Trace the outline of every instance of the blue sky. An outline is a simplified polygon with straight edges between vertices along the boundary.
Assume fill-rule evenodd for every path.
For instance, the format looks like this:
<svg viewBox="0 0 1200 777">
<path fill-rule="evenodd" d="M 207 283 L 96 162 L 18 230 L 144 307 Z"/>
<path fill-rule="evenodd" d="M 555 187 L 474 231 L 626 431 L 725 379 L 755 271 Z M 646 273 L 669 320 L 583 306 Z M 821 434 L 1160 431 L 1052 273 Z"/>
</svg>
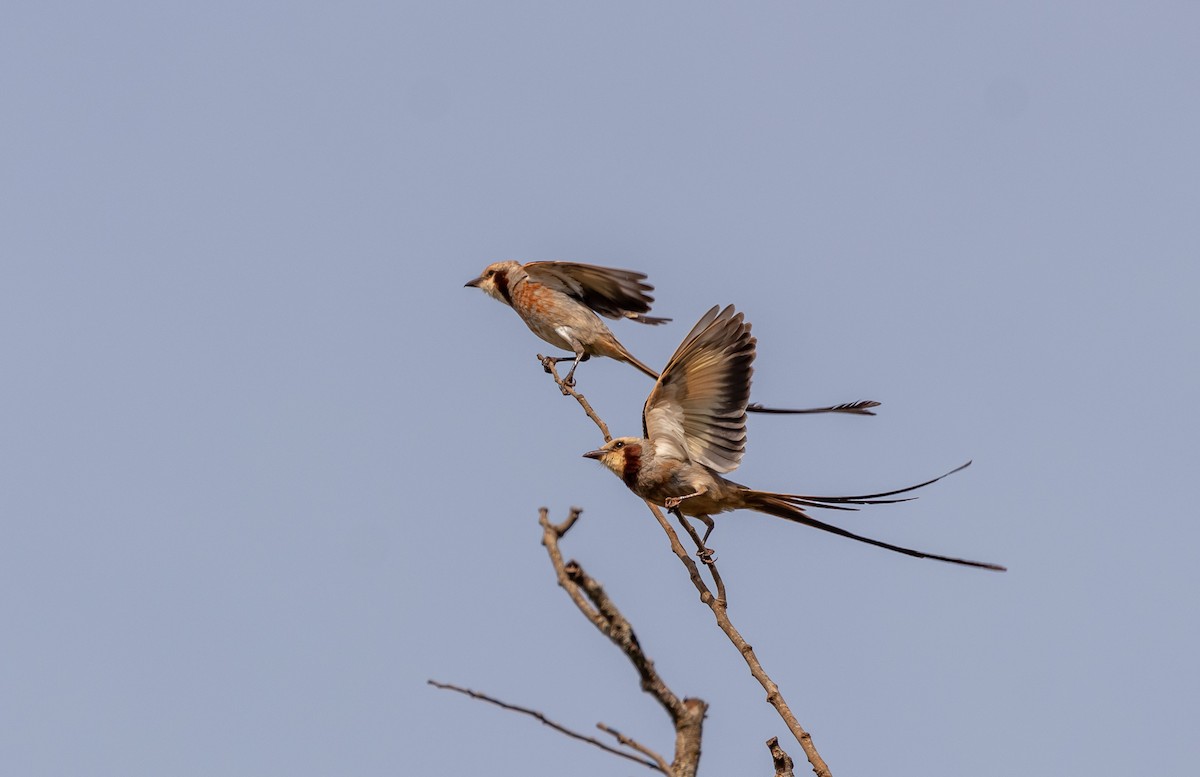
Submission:
<svg viewBox="0 0 1200 777">
<path fill-rule="evenodd" d="M 639 359 L 661 367 L 694 320 L 713 304 L 737 304 L 760 339 L 753 394 L 763 403 L 812 405 L 868 398 L 884 402 L 877 418 L 753 418 L 738 480 L 764 489 L 828 494 L 901 487 L 974 459 L 976 465 L 901 505 L 823 518 L 900 545 L 1008 564 L 1005 576 L 910 559 L 751 513 L 720 516 L 714 538 L 734 617 L 836 774 L 1009 774 L 1018 763 L 1045 773 L 1183 773 L 1197 761 L 1197 523 L 1189 488 L 1196 474 L 1200 173 L 1195 5 L 1186 3 L 647 4 L 10 3 L 0 26 L 0 296 L 1 407 L 0 484 L 0 764 L 12 775 L 443 774 L 481 766 L 493 774 L 600 775 L 630 768 L 530 721 L 424 686 L 427 677 L 474 687 L 586 731 L 599 720 L 666 752 L 671 730 L 619 654 L 592 631 L 557 588 L 539 541 L 537 507 L 586 509 L 563 548 L 605 584 L 674 690 L 709 701 L 702 774 L 770 773 L 764 739 L 787 733 L 693 591 L 651 516 L 617 479 L 581 455 L 601 440 L 533 361 L 543 345 L 506 308 L 461 285 L 495 259 L 584 261 L 646 271 L 669 327 L 615 326 Z M 627 365 L 595 360 L 580 367 L 580 386 L 617 434 L 635 434 L 649 381 Z"/>
</svg>

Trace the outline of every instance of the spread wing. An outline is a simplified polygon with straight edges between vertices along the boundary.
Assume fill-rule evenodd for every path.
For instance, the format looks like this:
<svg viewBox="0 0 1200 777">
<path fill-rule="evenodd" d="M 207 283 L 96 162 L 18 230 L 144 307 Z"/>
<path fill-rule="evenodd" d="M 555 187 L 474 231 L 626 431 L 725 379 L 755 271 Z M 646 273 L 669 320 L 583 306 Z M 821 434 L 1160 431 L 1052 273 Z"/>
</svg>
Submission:
<svg viewBox="0 0 1200 777">
<path fill-rule="evenodd" d="M 744 451 L 746 436 L 746 413 L 757 341 L 750 333 L 751 326 L 730 305 L 723 310 L 714 307 L 701 318 L 672 356 L 647 400 L 643 412 L 643 435 L 654 443 L 657 454 L 700 463 L 722 474 L 737 468 Z"/>
<path fill-rule="evenodd" d="M 645 282 L 646 275 L 638 272 L 569 262 L 530 262 L 523 267 L 532 280 L 578 299 L 597 313 L 611 319 L 626 318 L 646 324 L 663 324 L 671 319 L 646 316 L 654 299 L 649 293 L 654 287 Z"/>
</svg>

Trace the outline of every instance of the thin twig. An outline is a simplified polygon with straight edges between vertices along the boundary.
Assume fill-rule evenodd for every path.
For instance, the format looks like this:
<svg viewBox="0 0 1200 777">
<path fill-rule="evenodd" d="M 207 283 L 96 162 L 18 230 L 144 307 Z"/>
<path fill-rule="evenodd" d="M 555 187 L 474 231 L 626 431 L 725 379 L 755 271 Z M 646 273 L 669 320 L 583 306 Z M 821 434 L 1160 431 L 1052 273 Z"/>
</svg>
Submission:
<svg viewBox="0 0 1200 777">
<path fill-rule="evenodd" d="M 571 730 L 549 719 L 541 712 L 520 706 L 509 704 L 479 692 L 449 684 L 442 683 L 429 679 L 428 684 L 440 689 L 451 690 L 479 700 L 487 702 L 507 710 L 518 712 L 535 718 L 547 726 L 568 736 L 591 744 L 605 751 L 648 767 L 657 771 L 661 771 L 659 765 L 653 761 L 643 759 L 612 747 L 599 740 Z"/>
<path fill-rule="evenodd" d="M 539 353 L 536 357 L 558 386 L 563 395 L 571 396 L 576 399 L 587 415 L 598 427 L 603 435 L 605 442 L 611 441 L 612 437 L 606 424 L 600 419 L 584 396 L 576 391 L 572 386 L 568 386 L 563 379 L 559 377 L 553 357 L 547 357 Z"/>
<path fill-rule="evenodd" d="M 664 774 L 671 775 L 671 769 L 662 756 L 629 737 L 610 727 L 602 723 L 598 723 L 597 728 L 611 735 L 622 745 L 638 752 L 656 761 L 660 769 Z"/>
</svg>

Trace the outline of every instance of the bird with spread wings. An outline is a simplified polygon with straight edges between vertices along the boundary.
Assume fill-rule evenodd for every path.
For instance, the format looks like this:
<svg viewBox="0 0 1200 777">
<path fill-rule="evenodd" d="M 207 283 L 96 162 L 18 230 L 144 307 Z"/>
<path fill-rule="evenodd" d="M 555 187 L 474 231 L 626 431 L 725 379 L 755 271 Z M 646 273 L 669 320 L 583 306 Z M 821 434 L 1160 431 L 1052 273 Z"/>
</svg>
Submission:
<svg viewBox="0 0 1200 777">
<path fill-rule="evenodd" d="M 968 466 L 969 462 L 945 474 L 922 483 L 880 493 L 830 497 L 758 491 L 722 477 L 739 466 L 746 448 L 746 413 L 757 343 L 742 315 L 730 307 L 709 309 L 685 338 L 663 370 L 644 405 L 642 437 L 617 437 L 583 456 L 598 460 L 621 479 L 631 491 L 649 502 L 701 520 L 707 527 L 701 545 L 713 530 L 712 515 L 739 509 L 758 511 L 909 556 L 1004 572 L 1000 565 L 928 553 L 861 536 L 811 517 L 804 508 L 857 510 L 859 506 L 906 501 L 914 497 L 899 496 L 931 484 Z"/>
</svg>

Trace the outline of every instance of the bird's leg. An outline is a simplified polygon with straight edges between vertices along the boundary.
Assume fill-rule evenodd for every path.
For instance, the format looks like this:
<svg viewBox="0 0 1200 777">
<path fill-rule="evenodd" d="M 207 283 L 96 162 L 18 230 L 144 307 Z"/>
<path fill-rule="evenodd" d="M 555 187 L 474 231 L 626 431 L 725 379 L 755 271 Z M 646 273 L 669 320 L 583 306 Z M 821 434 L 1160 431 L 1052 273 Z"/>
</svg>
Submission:
<svg viewBox="0 0 1200 777">
<path fill-rule="evenodd" d="M 687 528 L 698 548 L 697 555 L 705 564 L 712 565 L 715 559 L 712 550 L 707 547 L 705 543 L 715 526 L 711 517 L 705 514 L 700 514 L 693 516 L 699 520 L 706 526 L 706 531 L 701 539 L 686 521 L 679 505 L 686 499 L 704 494 L 708 490 L 702 487 L 696 491 L 692 493 L 674 497 L 669 497 L 664 500 L 664 506 L 680 520 Z"/>
<path fill-rule="evenodd" d="M 697 555 L 703 563 L 711 566 L 715 560 L 714 551 L 706 545 L 707 539 L 715 527 L 715 523 L 709 515 L 698 515 L 697 518 L 706 525 L 706 530 L 699 542 L 699 547 Z"/>
<path fill-rule="evenodd" d="M 705 541 L 714 527 L 714 523 L 708 515 L 700 515 L 694 516 L 708 527 L 702 539 L 687 520 L 677 506 L 669 509 L 670 513 L 676 516 L 680 523 L 687 531 L 697 546 L 697 556 L 706 565 L 713 566 L 715 561 L 714 551 L 705 545 Z"/>
<path fill-rule="evenodd" d="M 563 380 L 564 385 L 571 387 L 575 387 L 574 373 L 580 362 L 587 360 L 590 356 L 585 353 L 581 344 L 575 344 L 576 353 L 574 357 L 574 362 L 571 368 Z M 562 360 L 570 359 L 572 357 L 564 357 Z"/>
</svg>

